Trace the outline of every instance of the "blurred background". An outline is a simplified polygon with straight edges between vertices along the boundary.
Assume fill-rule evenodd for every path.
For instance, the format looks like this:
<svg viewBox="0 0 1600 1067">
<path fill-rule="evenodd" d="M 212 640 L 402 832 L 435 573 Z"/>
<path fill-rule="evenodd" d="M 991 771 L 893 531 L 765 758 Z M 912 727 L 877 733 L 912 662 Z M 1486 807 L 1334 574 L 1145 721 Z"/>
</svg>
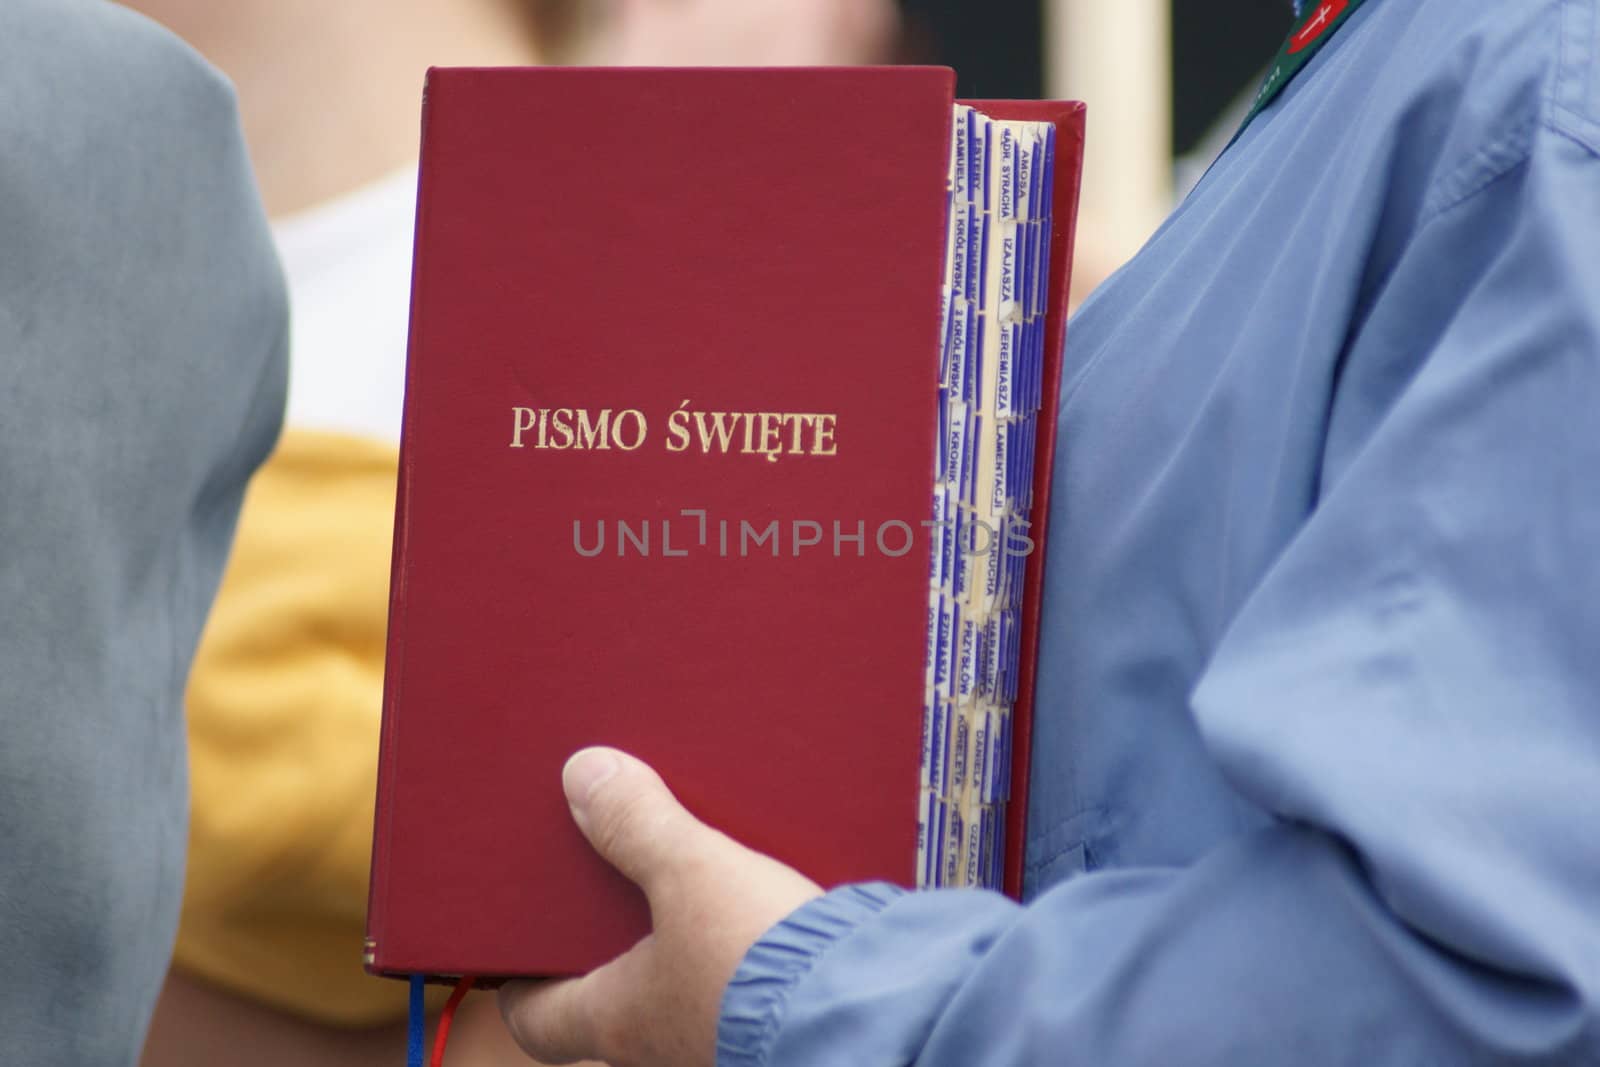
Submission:
<svg viewBox="0 0 1600 1067">
<path fill-rule="evenodd" d="M 1084 199 L 1080 218 L 1078 298 L 1137 249 L 1231 138 L 1268 63 L 1292 26 L 1291 0 L 903 0 L 904 46 L 911 55 L 956 69 L 961 96 L 990 98 L 1035 97 L 1084 99 L 1089 105 Z"/>
</svg>

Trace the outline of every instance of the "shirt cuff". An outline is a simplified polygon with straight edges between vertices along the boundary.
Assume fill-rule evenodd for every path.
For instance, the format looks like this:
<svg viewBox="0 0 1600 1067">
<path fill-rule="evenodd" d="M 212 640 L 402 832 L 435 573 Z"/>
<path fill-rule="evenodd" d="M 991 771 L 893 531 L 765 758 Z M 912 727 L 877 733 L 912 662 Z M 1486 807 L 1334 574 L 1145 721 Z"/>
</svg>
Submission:
<svg viewBox="0 0 1600 1067">
<path fill-rule="evenodd" d="M 907 892 L 886 882 L 844 886 L 805 904 L 773 927 L 749 950 L 724 993 L 718 1027 L 718 1067 L 759 1067 L 767 1061 L 793 988 L 809 973 L 818 959 L 830 948 Z"/>
</svg>

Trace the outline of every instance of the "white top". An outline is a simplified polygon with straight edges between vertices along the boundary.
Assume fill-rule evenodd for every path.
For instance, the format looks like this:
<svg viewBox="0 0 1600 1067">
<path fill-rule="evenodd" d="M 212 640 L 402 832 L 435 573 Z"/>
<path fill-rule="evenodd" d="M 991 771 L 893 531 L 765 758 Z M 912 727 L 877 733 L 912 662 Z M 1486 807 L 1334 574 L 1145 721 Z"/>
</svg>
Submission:
<svg viewBox="0 0 1600 1067">
<path fill-rule="evenodd" d="M 294 427 L 349 432 L 398 443 L 402 412 L 417 171 L 415 166 L 274 223 L 273 230 L 289 284 L 292 316 L 287 424 Z"/>
</svg>

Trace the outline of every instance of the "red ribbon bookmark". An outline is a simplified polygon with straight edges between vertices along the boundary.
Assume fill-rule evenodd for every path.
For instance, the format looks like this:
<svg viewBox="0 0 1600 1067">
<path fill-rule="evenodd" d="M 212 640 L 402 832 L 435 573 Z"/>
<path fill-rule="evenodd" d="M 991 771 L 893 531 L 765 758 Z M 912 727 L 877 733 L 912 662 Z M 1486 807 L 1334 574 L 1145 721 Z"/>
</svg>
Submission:
<svg viewBox="0 0 1600 1067">
<path fill-rule="evenodd" d="M 476 978 L 464 975 L 457 983 L 440 1016 L 430 1062 L 430 1067 L 443 1067 L 444 1055 L 450 1029 L 457 1009 L 466 995 L 472 989 Z"/>
</svg>

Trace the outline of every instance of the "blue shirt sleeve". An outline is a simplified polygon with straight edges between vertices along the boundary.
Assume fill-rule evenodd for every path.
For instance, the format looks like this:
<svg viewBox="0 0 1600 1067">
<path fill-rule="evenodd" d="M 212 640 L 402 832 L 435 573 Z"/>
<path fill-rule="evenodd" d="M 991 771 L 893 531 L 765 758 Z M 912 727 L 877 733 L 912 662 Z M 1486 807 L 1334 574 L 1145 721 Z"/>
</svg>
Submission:
<svg viewBox="0 0 1600 1067">
<path fill-rule="evenodd" d="M 1386 279 L 1360 330 L 1385 331 L 1423 306 L 1447 309 L 1440 332 L 1390 364 L 1343 367 L 1340 404 L 1384 398 L 1320 488 L 1318 506 L 1234 618 L 1190 700 L 1208 751 L 1233 787 L 1272 819 L 1185 867 L 1095 871 L 1062 884 L 1023 907 L 991 894 L 845 887 L 801 909 L 754 947 L 725 994 L 719 1061 L 724 1067 L 832 1063 L 975 1067 L 1045 1063 L 1417 1067 L 1600 1062 L 1600 652 L 1600 162 L 1582 138 L 1551 122 L 1535 133 L 1526 156 L 1442 201 Z"/>
</svg>

